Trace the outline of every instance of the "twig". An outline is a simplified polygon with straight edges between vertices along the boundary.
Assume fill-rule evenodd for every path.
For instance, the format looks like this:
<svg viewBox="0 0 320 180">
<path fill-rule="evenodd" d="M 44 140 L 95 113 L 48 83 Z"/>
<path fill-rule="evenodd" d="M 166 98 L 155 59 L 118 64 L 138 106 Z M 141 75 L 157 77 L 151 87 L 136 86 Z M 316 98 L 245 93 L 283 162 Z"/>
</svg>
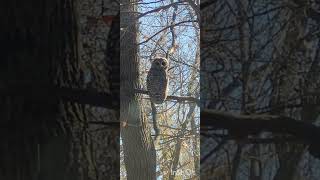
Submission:
<svg viewBox="0 0 320 180">
<path fill-rule="evenodd" d="M 152 101 L 151 103 L 152 113 L 153 122 L 153 126 L 155 133 L 154 138 L 154 142 L 157 142 L 157 139 L 160 133 L 160 129 L 158 128 L 157 119 L 157 110 L 155 105 Z"/>
</svg>

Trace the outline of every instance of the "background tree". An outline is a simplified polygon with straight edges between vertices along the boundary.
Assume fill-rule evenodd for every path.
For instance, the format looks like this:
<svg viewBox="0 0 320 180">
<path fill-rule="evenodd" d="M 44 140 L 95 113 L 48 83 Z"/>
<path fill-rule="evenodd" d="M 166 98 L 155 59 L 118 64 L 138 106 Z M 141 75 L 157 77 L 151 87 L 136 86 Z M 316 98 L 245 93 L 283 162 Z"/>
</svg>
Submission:
<svg viewBox="0 0 320 180">
<path fill-rule="evenodd" d="M 82 42 L 79 38 L 79 5 L 77 1 L 39 1 L 35 0 L 26 2 L 5 2 L 1 8 L 1 40 L 5 45 L 0 66 L 1 70 L 0 86 L 1 146 L 1 168 L 0 179 L 53 179 L 99 179 L 99 174 L 97 173 L 92 140 L 89 131 L 89 125 L 92 118 L 88 116 L 88 105 L 113 109 L 117 110 L 113 103 L 119 99 L 111 99 L 112 95 L 108 92 L 91 91 L 83 89 L 84 84 L 83 79 L 82 59 L 80 57 Z M 116 151 L 119 146 L 116 140 L 105 142 L 111 145 L 109 150 Z M 118 170 L 107 169 L 108 177 L 115 177 L 119 176 Z M 116 128 L 112 130 L 114 134 L 109 136 L 110 139 L 116 138 L 120 131 Z M 110 83 L 108 79 L 99 83 Z M 112 161 L 113 165 L 117 165 L 119 161 Z M 112 157 L 117 160 L 117 155 Z M 109 125 L 116 123 L 105 123 Z"/>
<path fill-rule="evenodd" d="M 256 1 L 202 1 L 201 12 L 202 16 L 201 63 L 201 104 L 204 109 L 201 114 L 202 121 L 201 154 L 201 178 L 209 180 L 213 177 L 227 179 L 302 179 L 316 179 L 320 177 L 314 170 L 319 166 L 316 153 L 320 150 L 314 147 L 315 140 L 308 132 L 312 131 L 315 136 L 319 131 L 316 125 L 318 114 L 318 103 L 308 100 L 312 93 L 316 93 L 320 83 L 314 78 L 318 76 L 319 44 L 319 22 L 315 15 L 319 13 L 319 4 L 312 1 L 280 1 L 276 2 L 255 0 Z"/>
</svg>

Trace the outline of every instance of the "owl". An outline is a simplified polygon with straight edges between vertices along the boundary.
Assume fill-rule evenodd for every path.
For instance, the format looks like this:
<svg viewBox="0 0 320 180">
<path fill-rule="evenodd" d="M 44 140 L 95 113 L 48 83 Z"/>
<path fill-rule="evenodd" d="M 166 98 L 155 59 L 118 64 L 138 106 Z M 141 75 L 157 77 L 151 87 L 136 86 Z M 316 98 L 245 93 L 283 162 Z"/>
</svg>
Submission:
<svg viewBox="0 0 320 180">
<path fill-rule="evenodd" d="M 152 102 L 156 104 L 160 104 L 164 102 L 167 97 L 168 82 L 169 82 L 167 73 L 168 69 L 168 61 L 166 58 L 160 57 L 156 57 L 152 62 L 151 67 L 148 73 L 147 78 L 147 89 L 149 93 L 149 96 Z"/>
</svg>

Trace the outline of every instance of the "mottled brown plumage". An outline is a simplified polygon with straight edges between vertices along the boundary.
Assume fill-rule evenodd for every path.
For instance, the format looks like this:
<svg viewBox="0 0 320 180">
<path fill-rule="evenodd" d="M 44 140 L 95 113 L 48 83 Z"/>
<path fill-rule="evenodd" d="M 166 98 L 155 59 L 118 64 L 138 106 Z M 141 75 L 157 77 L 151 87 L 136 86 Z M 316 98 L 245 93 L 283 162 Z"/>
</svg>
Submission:
<svg viewBox="0 0 320 180">
<path fill-rule="evenodd" d="M 151 101 L 152 102 L 156 104 L 160 104 L 164 102 L 167 96 L 168 82 L 168 77 L 167 73 L 168 69 L 168 61 L 166 58 L 160 57 L 156 57 L 152 62 L 152 64 L 147 76 L 147 87 Z"/>
</svg>

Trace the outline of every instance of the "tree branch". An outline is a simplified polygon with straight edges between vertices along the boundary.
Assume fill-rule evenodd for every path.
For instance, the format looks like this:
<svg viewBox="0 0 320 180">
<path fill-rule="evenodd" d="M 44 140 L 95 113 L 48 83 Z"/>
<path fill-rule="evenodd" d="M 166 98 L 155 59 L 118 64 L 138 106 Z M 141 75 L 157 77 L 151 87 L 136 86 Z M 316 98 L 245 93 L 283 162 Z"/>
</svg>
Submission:
<svg viewBox="0 0 320 180">
<path fill-rule="evenodd" d="M 150 37 L 144 41 L 143 41 L 137 44 L 140 45 L 141 45 L 149 41 L 156 36 L 167 29 L 171 27 L 177 26 L 184 23 L 197 22 L 197 20 L 185 20 L 187 21 L 183 21 L 170 25 L 165 27 Z"/>
<path fill-rule="evenodd" d="M 45 100 L 48 101 L 53 99 L 67 101 L 76 103 L 102 107 L 110 109 L 119 109 L 120 100 L 111 94 L 104 92 L 98 92 L 94 90 L 90 90 L 77 88 L 65 87 L 58 87 L 51 85 L 34 85 L 30 83 L 15 83 L 13 84 L 8 84 L 0 86 L 0 96 L 22 96 L 27 98 L 31 98 L 35 101 L 41 101 Z"/>
<path fill-rule="evenodd" d="M 312 124 L 301 121 L 296 120 L 289 117 L 274 115 L 240 115 L 224 112 L 213 110 L 201 110 L 201 131 L 213 130 L 222 129 L 226 129 L 230 132 L 241 136 L 256 135 L 262 132 L 267 132 L 293 135 L 296 138 L 310 145 L 309 152 L 316 157 L 320 158 L 320 146 L 318 142 L 320 138 L 320 127 L 316 126 Z"/>
<path fill-rule="evenodd" d="M 154 9 L 140 14 L 137 18 L 138 19 L 148 14 L 155 13 L 155 12 L 159 12 L 159 11 L 168 9 L 173 6 L 183 3 L 185 1 L 178 1 L 180 2 L 176 2 L 163 6 L 162 6 L 158 8 L 156 8 Z"/>
<path fill-rule="evenodd" d="M 196 103 L 199 107 L 200 105 L 200 100 L 196 98 L 189 96 L 167 96 L 167 99 L 165 100 L 174 100 L 179 102 L 183 102 L 187 101 Z M 144 94 L 148 95 L 148 91 L 146 90 L 139 89 L 135 89 L 135 93 Z"/>
</svg>

